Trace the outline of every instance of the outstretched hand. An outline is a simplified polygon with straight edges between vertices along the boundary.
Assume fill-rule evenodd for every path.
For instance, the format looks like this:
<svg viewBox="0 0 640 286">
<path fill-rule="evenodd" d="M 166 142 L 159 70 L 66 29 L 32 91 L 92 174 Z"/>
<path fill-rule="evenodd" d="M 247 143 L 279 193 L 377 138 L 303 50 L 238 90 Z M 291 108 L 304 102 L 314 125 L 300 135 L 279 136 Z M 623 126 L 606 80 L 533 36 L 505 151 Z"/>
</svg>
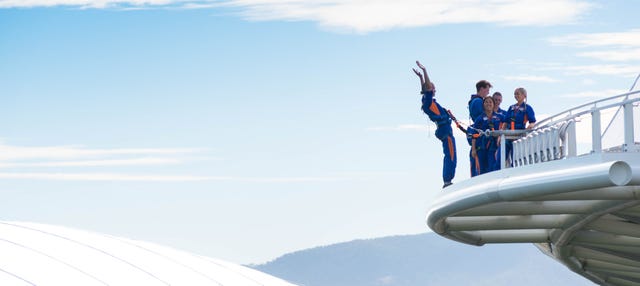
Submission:
<svg viewBox="0 0 640 286">
<path fill-rule="evenodd" d="M 416 63 L 418 66 L 419 67 L 426 73 L 426 68 L 417 60 L 416 59 Z"/>
<path fill-rule="evenodd" d="M 414 67 L 413 71 L 420 77 L 421 81 L 422 92 L 423 91 L 432 90 L 434 89 L 433 85 L 430 80 L 425 67 L 417 60 L 416 59 L 416 63 L 421 70 L 422 68 L 422 73 L 421 73 L 417 70 Z"/>
</svg>

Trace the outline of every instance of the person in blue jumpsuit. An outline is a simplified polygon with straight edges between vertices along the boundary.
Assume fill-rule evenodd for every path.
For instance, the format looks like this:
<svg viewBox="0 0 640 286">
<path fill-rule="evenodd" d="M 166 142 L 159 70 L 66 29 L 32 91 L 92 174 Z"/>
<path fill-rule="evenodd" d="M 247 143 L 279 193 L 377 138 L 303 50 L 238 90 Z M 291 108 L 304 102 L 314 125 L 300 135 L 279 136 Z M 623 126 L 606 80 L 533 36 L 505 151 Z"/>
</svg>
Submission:
<svg viewBox="0 0 640 286">
<path fill-rule="evenodd" d="M 489 172 L 494 171 L 497 159 L 496 154 L 498 143 L 497 137 L 485 135 L 483 135 L 478 138 L 472 138 L 472 152 L 475 152 L 474 156 L 476 157 L 479 165 L 479 174 L 483 174 Z M 475 119 L 473 127 L 477 130 L 483 131 L 490 130 L 492 131 L 500 128 L 501 118 L 494 110 L 494 98 L 487 96 L 483 100 L 484 113 Z"/>
<path fill-rule="evenodd" d="M 435 135 L 442 143 L 442 147 L 444 156 L 443 161 L 443 170 L 442 175 L 444 184 L 443 188 L 450 186 L 455 175 L 455 171 L 457 162 L 456 146 L 451 125 L 452 119 L 447 110 L 437 103 L 434 97 L 436 90 L 434 85 L 429 78 L 425 67 L 417 60 L 416 63 L 422 71 L 422 73 L 414 68 L 414 73 L 420 78 L 422 99 L 422 110 L 428 115 L 429 119 L 437 125 Z"/>
<path fill-rule="evenodd" d="M 476 94 L 472 94 L 468 103 L 469 117 L 472 123 L 473 123 L 476 118 L 483 114 L 483 99 L 488 96 L 489 93 L 492 86 L 487 80 L 481 80 L 476 83 Z M 469 153 L 470 165 L 470 173 L 471 177 L 479 175 L 480 166 L 477 156 L 472 155 L 476 152 L 470 149 Z M 478 137 L 474 129 L 472 128 L 467 129 L 468 142 L 471 147 L 472 137 Z"/>
<path fill-rule="evenodd" d="M 520 87 L 514 90 L 514 96 L 517 102 L 516 104 L 512 105 L 508 108 L 505 116 L 503 119 L 502 128 L 505 129 L 513 130 L 532 129 L 535 125 L 536 121 L 534 109 L 526 103 L 527 97 L 527 92 L 524 88 Z M 507 139 L 506 146 L 507 157 L 511 162 L 512 152 L 512 141 Z"/>
<path fill-rule="evenodd" d="M 499 92 L 494 92 L 491 97 L 494 99 L 494 112 L 498 115 L 502 122 L 506 116 L 506 110 L 505 110 L 499 107 L 502 102 L 502 94 Z M 496 165 L 492 166 L 493 170 L 500 170 L 501 166 L 499 160 L 497 160 L 497 154 L 496 156 L 495 164 Z M 499 152 L 500 144 L 499 140 L 497 141 L 498 145 L 496 148 L 497 148 L 497 152 Z M 496 129 L 500 129 L 500 127 L 496 125 Z"/>
<path fill-rule="evenodd" d="M 491 97 L 493 98 L 494 102 L 494 111 L 500 118 L 504 118 L 506 115 L 506 110 L 505 110 L 499 107 L 502 102 L 502 94 L 499 92 L 494 92 Z"/>
</svg>

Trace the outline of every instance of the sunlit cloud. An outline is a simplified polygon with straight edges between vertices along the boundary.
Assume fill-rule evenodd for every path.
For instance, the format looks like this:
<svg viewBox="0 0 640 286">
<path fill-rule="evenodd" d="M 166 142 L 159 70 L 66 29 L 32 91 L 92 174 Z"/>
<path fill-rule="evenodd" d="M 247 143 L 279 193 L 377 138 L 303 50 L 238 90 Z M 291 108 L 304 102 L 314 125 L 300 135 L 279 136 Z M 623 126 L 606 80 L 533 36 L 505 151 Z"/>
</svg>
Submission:
<svg viewBox="0 0 640 286">
<path fill-rule="evenodd" d="M 0 8 L 69 6 L 83 8 L 168 8 L 209 9 L 221 7 L 230 8 L 242 18 L 252 21 L 308 21 L 315 22 L 322 27 L 331 30 L 364 33 L 401 28 L 421 27 L 445 24 L 476 23 L 492 23 L 502 25 L 529 25 L 538 26 L 574 23 L 595 6 L 587 1 L 581 0 L 464 0 L 438 1 L 406 0 L 389 1 L 383 0 L 214 0 L 36 0 L 0 0 Z"/>
<path fill-rule="evenodd" d="M 504 79 L 512 81 L 516 81 L 521 82 L 521 81 L 530 82 L 542 82 L 549 83 L 560 82 L 560 80 L 556 79 L 546 76 L 525 75 L 519 75 L 521 76 L 503 76 Z"/>
</svg>

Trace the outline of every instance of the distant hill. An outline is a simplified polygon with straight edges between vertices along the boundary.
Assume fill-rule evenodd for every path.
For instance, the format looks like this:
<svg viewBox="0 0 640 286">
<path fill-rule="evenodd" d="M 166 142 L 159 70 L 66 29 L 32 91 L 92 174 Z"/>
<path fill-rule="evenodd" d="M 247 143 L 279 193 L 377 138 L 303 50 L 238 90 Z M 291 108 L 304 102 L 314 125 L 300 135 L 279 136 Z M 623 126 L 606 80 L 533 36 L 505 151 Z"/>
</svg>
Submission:
<svg viewBox="0 0 640 286">
<path fill-rule="evenodd" d="M 249 266 L 256 269 L 284 279 L 301 286 L 376 286 L 380 285 L 401 286 L 459 285 L 490 286 L 510 285 L 533 286 L 544 285 L 548 286 L 585 285 L 594 285 L 592 282 L 572 272 L 568 268 L 543 254 L 533 244 L 505 244 L 477 247 L 454 242 L 431 233 L 415 235 L 397 236 L 346 242 L 289 253 L 265 264 Z"/>
</svg>

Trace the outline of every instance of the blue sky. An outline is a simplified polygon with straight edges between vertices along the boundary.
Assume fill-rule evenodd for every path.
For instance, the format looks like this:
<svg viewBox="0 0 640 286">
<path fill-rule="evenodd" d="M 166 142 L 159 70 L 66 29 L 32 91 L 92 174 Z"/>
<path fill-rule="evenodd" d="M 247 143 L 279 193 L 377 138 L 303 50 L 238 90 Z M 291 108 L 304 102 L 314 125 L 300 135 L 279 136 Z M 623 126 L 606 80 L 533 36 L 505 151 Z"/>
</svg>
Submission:
<svg viewBox="0 0 640 286">
<path fill-rule="evenodd" d="M 51 223 L 159 243 L 239 263 L 261 263 L 290 251 L 354 239 L 427 232 L 424 217 L 430 201 L 441 192 L 441 151 L 432 126 L 421 110 L 418 81 L 411 71 L 416 59 L 425 64 L 437 86 L 439 102 L 461 118 L 467 119 L 466 103 L 478 80 L 487 79 L 504 95 L 503 108 L 513 103 L 513 89 L 527 87 L 530 103 L 540 118 L 588 101 L 627 91 L 640 71 L 640 27 L 634 19 L 640 5 L 637 1 L 356 1 L 306 1 L 246 0 L 242 1 L 134 0 L 0 0 L 0 193 L 0 219 Z M 459 136 L 457 182 L 468 178 L 467 145 Z"/>
</svg>

